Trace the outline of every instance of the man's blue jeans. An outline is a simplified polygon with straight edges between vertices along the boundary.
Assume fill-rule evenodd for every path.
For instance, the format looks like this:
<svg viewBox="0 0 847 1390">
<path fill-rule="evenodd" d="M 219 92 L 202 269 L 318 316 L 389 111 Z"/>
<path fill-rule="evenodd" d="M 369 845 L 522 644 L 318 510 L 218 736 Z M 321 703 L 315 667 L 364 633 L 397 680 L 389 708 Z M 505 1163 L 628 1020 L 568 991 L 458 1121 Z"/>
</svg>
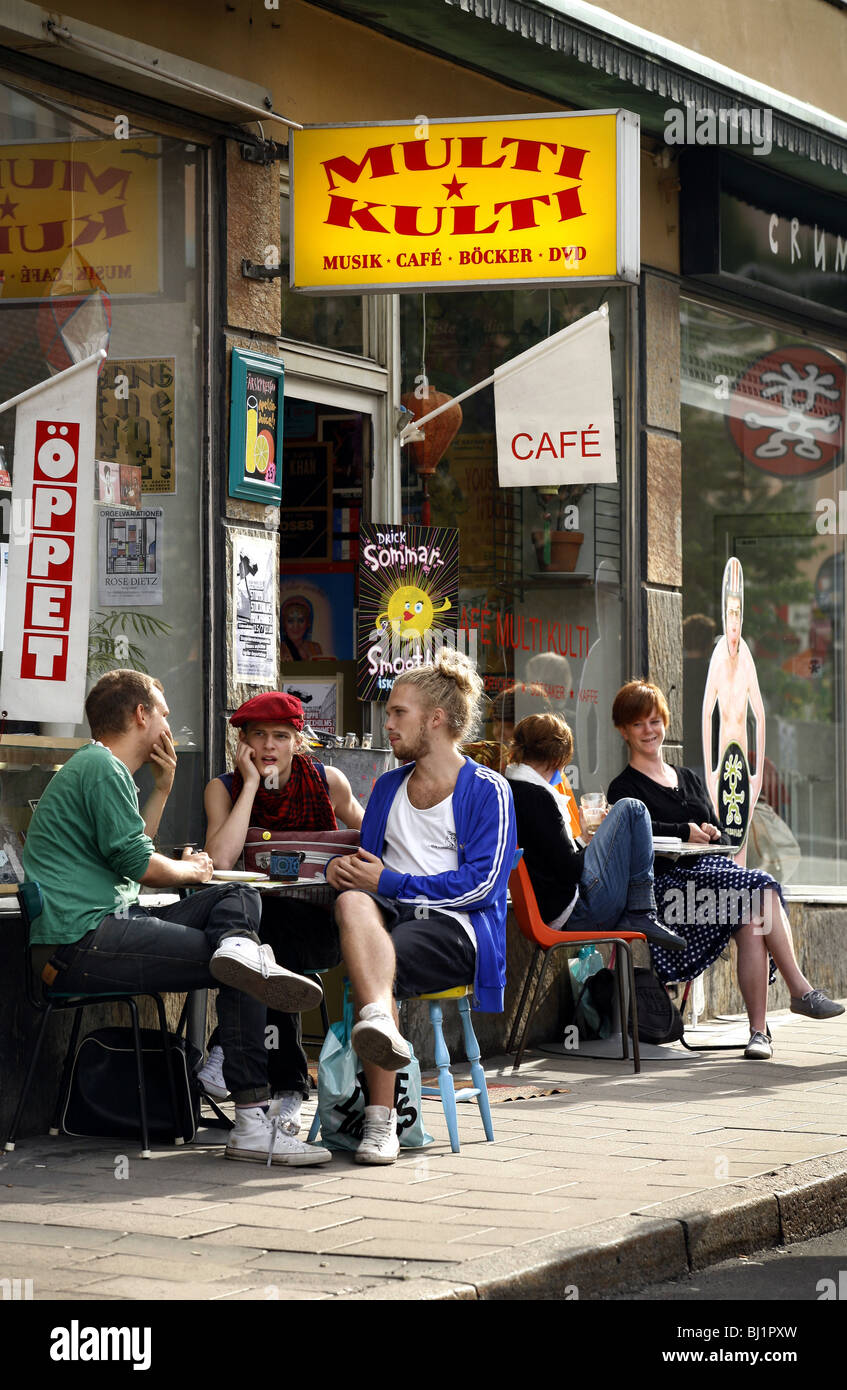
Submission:
<svg viewBox="0 0 847 1390">
<path fill-rule="evenodd" d="M 257 941 L 262 902 L 256 890 L 241 884 L 213 884 L 180 901 L 154 911 L 133 904 L 124 916 L 110 915 L 77 942 L 56 948 L 51 959 L 60 972 L 54 987 L 61 992 L 98 993 L 123 990 L 182 991 L 207 988 L 218 988 L 217 1004 L 220 1038 L 224 1051 L 224 1077 L 236 1103 L 264 1102 L 268 1097 L 268 1058 L 264 1043 L 267 1006 L 243 992 L 218 983 L 209 971 L 209 959 L 225 938 L 236 934 Z"/>
<path fill-rule="evenodd" d="M 651 817 L 643 803 L 631 798 L 626 798 L 613 805 L 589 843 L 585 853 L 577 903 L 561 930 L 607 930 L 613 928 L 625 910 L 641 911 L 655 908 Z"/>
</svg>

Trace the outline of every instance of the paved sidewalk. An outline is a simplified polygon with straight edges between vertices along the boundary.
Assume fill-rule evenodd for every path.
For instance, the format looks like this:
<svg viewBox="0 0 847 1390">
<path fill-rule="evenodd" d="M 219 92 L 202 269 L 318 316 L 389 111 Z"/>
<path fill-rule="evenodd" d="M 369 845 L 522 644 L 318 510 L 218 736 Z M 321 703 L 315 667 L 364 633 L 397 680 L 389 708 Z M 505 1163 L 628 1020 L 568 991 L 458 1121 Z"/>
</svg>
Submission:
<svg viewBox="0 0 847 1390">
<path fill-rule="evenodd" d="M 739 1053 L 688 1054 L 678 1046 L 650 1050 L 639 1077 L 621 1060 L 529 1055 L 518 1078 L 566 1093 L 494 1105 L 495 1144 L 485 1143 L 475 1105 L 460 1105 L 461 1154 L 451 1154 L 439 1101 L 425 1101 L 425 1122 L 437 1141 L 430 1149 L 404 1152 L 396 1166 L 360 1168 L 346 1155 L 319 1169 L 266 1168 L 222 1160 L 220 1142 L 157 1150 L 148 1162 L 136 1157 L 137 1146 L 59 1138 L 23 1141 L 0 1161 L 0 1277 L 32 1279 L 34 1299 L 394 1299 L 595 1297 L 703 1266 L 725 1256 L 815 1234 L 847 1221 L 847 1016 L 822 1024 L 778 1013 L 770 1018 L 776 1050 L 773 1062 L 745 1062 Z M 491 1082 L 513 1082 L 509 1058 L 485 1066 Z"/>
</svg>

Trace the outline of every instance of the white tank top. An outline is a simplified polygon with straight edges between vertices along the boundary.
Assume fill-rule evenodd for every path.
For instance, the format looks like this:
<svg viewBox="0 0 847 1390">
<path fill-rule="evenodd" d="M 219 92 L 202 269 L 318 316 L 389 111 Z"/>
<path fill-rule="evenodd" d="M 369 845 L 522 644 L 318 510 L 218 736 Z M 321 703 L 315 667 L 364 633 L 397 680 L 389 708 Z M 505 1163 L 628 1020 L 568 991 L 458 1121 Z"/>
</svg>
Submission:
<svg viewBox="0 0 847 1390">
<path fill-rule="evenodd" d="M 420 809 L 413 806 L 408 798 L 406 777 L 394 798 L 387 821 L 382 859 L 385 865 L 396 872 L 418 876 L 430 876 L 458 868 L 457 840 L 452 803 L 452 794 L 432 808 Z M 475 933 L 468 915 L 439 905 L 435 910 L 441 914 L 459 921 L 476 949 Z M 425 897 L 419 896 L 412 901 L 427 902 Z"/>
</svg>

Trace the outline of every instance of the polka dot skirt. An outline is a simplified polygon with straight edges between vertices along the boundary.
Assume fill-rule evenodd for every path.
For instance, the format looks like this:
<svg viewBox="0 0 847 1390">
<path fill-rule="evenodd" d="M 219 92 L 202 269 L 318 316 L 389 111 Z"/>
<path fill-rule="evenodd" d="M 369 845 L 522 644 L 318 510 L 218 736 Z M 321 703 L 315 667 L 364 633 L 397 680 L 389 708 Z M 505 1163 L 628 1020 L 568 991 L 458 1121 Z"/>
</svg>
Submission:
<svg viewBox="0 0 847 1390">
<path fill-rule="evenodd" d="M 764 910 L 764 891 L 774 889 L 785 906 L 780 885 L 766 872 L 740 867 L 731 857 L 705 855 L 678 860 L 668 872 L 658 874 L 655 881 L 658 917 L 671 929 L 687 939 L 686 950 L 669 952 L 656 945 L 650 946 L 653 967 L 659 979 L 666 983 L 691 980 L 706 970 L 727 949 L 732 933 L 753 917 L 760 917 Z M 773 981 L 777 969 L 771 958 L 769 980 Z"/>
</svg>

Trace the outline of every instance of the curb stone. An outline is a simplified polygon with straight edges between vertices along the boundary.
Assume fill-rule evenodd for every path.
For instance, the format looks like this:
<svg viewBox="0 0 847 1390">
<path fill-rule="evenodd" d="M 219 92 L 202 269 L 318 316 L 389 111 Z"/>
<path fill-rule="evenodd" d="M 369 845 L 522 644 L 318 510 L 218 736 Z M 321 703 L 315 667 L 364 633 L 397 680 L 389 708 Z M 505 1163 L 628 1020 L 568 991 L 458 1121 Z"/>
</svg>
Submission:
<svg viewBox="0 0 847 1390">
<path fill-rule="evenodd" d="M 347 1296 L 345 1301 L 404 1300 L 556 1300 L 596 1298 L 629 1291 L 703 1269 L 731 1257 L 808 1239 L 847 1225 L 847 1153 L 810 1160 L 751 1180 L 698 1194 L 696 1208 L 687 1198 L 676 1199 L 645 1216 L 629 1216 L 536 1241 L 518 1249 L 464 1263 L 456 1268 L 456 1282 L 445 1281 L 443 1266 L 430 1277 L 423 1268 L 388 1288 L 384 1286 Z"/>
</svg>

